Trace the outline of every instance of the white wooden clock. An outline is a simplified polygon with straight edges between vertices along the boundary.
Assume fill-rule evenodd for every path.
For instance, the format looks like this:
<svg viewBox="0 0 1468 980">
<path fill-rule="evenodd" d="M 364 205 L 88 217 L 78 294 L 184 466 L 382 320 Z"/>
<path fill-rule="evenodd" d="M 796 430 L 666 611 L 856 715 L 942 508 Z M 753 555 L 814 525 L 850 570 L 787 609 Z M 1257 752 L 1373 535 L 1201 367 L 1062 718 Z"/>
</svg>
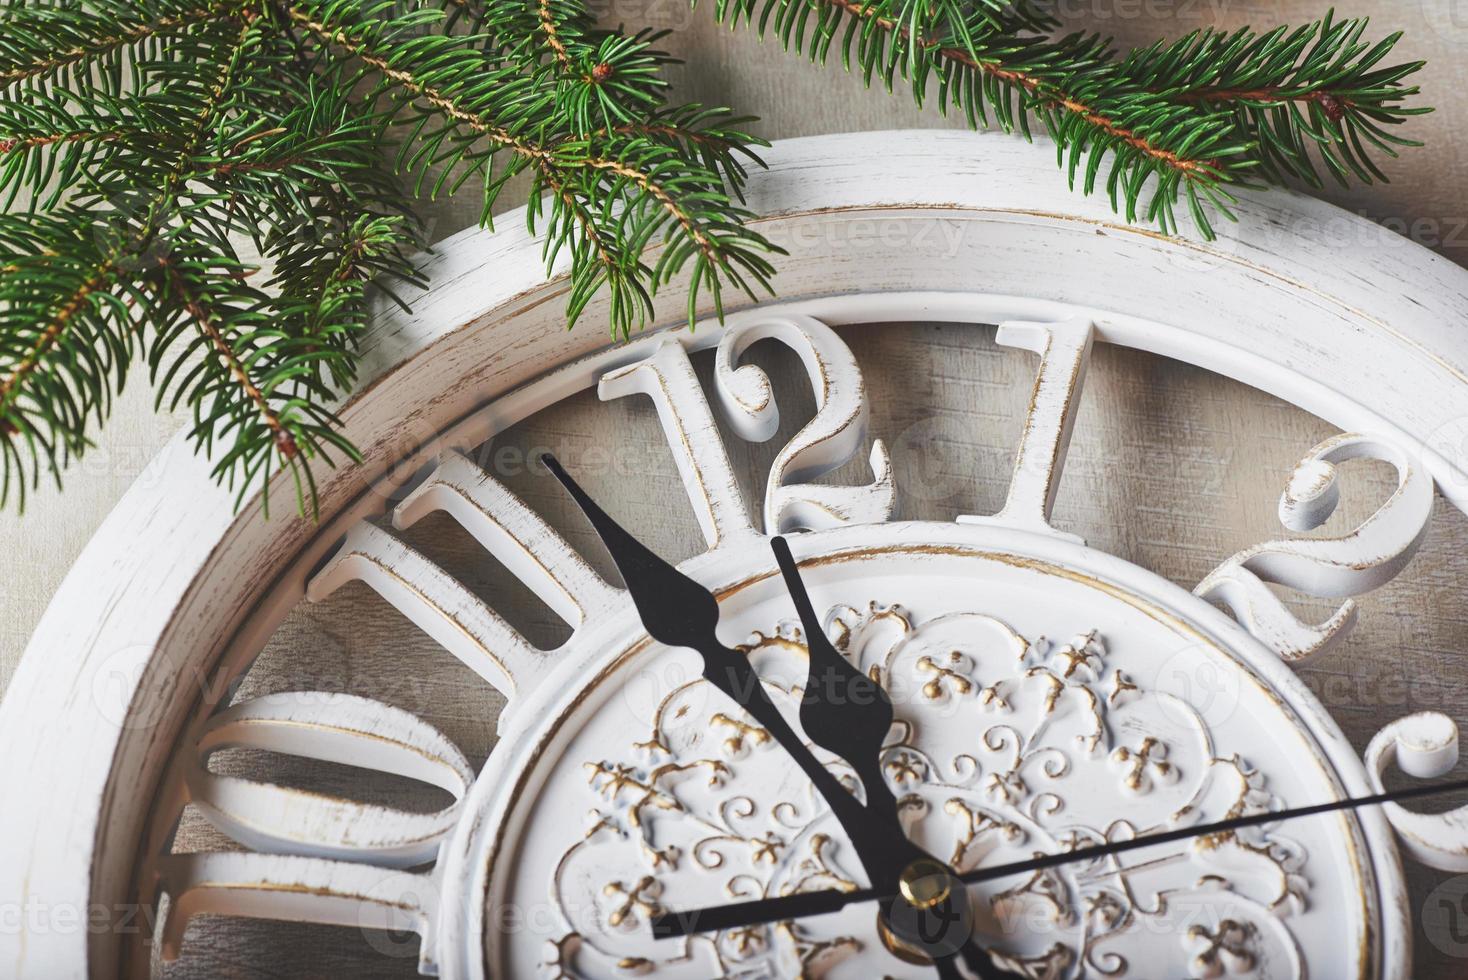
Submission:
<svg viewBox="0 0 1468 980">
<path fill-rule="evenodd" d="M 324 474 L 321 524 L 262 514 L 256 499 L 235 516 L 181 442 L 167 451 L 163 482 L 129 493 L 70 574 L 37 633 L 1 710 L 0 899 L 48 908 L 45 924 L 0 935 L 0 973 L 27 978 L 138 976 L 191 952 L 187 926 L 208 913 L 361 928 L 366 960 L 378 928 L 416 931 L 422 973 L 457 978 L 924 977 L 934 972 L 882 939 L 870 903 L 811 919 L 654 942 L 647 922 L 661 911 L 865 884 L 861 865 L 821 798 L 764 730 L 700 677 L 696 655 L 649 641 L 625 593 L 493 476 L 474 449 L 516 421 L 585 389 L 656 412 L 708 548 L 679 567 L 719 597 L 722 640 L 747 652 L 773 701 L 796 717 L 805 638 L 775 568 L 767 536 L 786 532 L 833 644 L 890 691 L 897 716 L 880 759 L 912 839 L 960 869 L 1379 789 L 1387 768 L 1436 777 L 1457 763 L 1457 728 L 1444 714 L 1418 713 L 1386 726 L 1360 759 L 1290 665 L 1328 652 L 1353 626 L 1359 596 L 1399 574 L 1428 530 L 1435 490 L 1460 509 L 1468 500 L 1468 274 L 1414 247 L 1382 252 L 1310 240 L 1328 206 L 1280 193 L 1249 200 L 1221 243 L 1171 239 L 1115 222 L 1102 203 L 1069 196 L 1037 158 L 1050 151 L 1002 138 L 889 132 L 780 144 L 749 190 L 765 231 L 792 251 L 780 264 L 779 299 L 696 328 L 651 331 L 616 346 L 591 326 L 560 330 L 560 280 L 542 281 L 537 245 L 516 230 L 458 235 L 432 260 L 433 290 L 373 325 L 364 383 L 341 414 L 366 463 Z M 1411 929 L 1398 850 L 1439 868 L 1468 870 L 1464 813 L 1424 816 L 1393 806 L 1174 844 L 976 887 L 972 900 L 984 942 L 1007 969 L 1024 977 L 1410 977 Z M 1343 432 L 1300 453 L 1264 542 L 1219 561 L 1192 593 L 1085 543 L 1050 517 L 1094 344 L 1138 347 L 1235 377 L 1312 411 Z M 936 522 L 902 520 L 887 447 L 867 439 L 863 372 L 834 326 L 907 319 L 998 325 L 998 343 L 1035 352 L 1033 392 L 1003 509 Z M 363 582 L 506 698 L 495 749 L 477 772 L 457 745 L 422 717 L 352 693 L 236 698 L 235 684 L 288 611 Z M 536 649 L 486 602 L 403 539 L 403 530 L 441 510 L 566 621 L 571 638 L 556 650 Z M 240 746 L 395 774 L 438 788 L 448 802 L 424 812 L 218 773 L 210 755 Z M 741 358 L 750 344 L 774 337 L 802 359 L 818 411 L 776 455 L 761 500 L 747 503 L 715 418 L 742 440 L 770 439 L 778 423 L 770 377 Z M 1344 537 L 1301 537 L 1335 510 L 1337 464 L 1365 456 L 1394 466 L 1397 490 Z M 186 805 L 205 816 L 222 841 L 214 852 L 175 853 L 174 832 Z M 1280 598 L 1278 586 L 1340 601 L 1325 622 L 1302 622 Z M 57 928 L 63 909 L 102 910 L 99 928 Z M 713 348 L 713 385 L 701 386 L 689 357 Z M 116 923 L 143 910 L 153 933 Z M 1227 677 L 1227 699 L 1203 681 Z"/>
</svg>

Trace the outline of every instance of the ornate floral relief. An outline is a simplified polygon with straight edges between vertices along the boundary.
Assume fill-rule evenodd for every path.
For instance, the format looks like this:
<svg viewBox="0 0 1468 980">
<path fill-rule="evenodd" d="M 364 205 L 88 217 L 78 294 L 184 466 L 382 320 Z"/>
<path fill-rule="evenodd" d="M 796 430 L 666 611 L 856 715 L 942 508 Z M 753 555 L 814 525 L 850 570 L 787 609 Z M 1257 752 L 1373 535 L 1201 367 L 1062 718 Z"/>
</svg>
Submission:
<svg viewBox="0 0 1468 980">
<path fill-rule="evenodd" d="M 1029 980 L 1058 980 L 1068 975 L 1074 962 L 1074 951 L 1062 944 L 1056 943 L 1043 953 L 1033 956 L 1010 955 L 999 952 L 994 957 L 996 965 Z"/>
<path fill-rule="evenodd" d="M 1252 925 L 1224 918 L 1214 930 L 1198 924 L 1191 927 L 1182 940 L 1190 955 L 1189 977 L 1212 979 L 1227 976 L 1242 976 L 1253 972 L 1256 960 L 1251 948 L 1251 940 L 1255 931 Z"/>
<path fill-rule="evenodd" d="M 1139 793 L 1148 793 L 1156 782 L 1170 783 L 1176 780 L 1177 772 L 1167 760 L 1168 746 L 1163 740 L 1147 735 L 1134 747 L 1123 745 L 1113 751 L 1110 758 L 1123 772 L 1123 784 L 1130 792 Z"/>
<path fill-rule="evenodd" d="M 830 635 L 844 656 L 883 679 L 897 711 L 881 760 L 911 836 L 962 871 L 1282 806 L 1244 760 L 1221 753 L 1204 721 L 1179 699 L 1140 684 L 1109 662 L 1105 637 L 1092 630 L 1061 641 L 1022 637 L 995 617 L 959 612 L 919 622 L 902 608 L 872 603 L 864 610 L 838 605 L 825 617 Z M 588 831 L 564 850 L 552 886 L 562 937 L 548 947 L 543 975 L 555 977 L 916 976 L 923 970 L 892 957 L 877 937 L 870 907 L 854 906 L 839 915 L 654 943 L 644 923 L 659 910 L 863 885 L 862 868 L 824 802 L 764 730 L 699 678 L 663 697 L 653 715 L 651 732 L 586 763 Z M 1303 976 L 1290 921 L 1307 907 L 1306 850 L 1268 828 L 1251 828 L 972 886 L 976 923 L 1006 967 L 1024 977 L 1160 976 L 1159 944 L 1168 945 L 1165 976 Z M 781 622 L 740 647 L 758 666 L 770 696 L 795 722 L 806 664 L 799 627 Z M 854 779 L 834 756 L 814 750 L 846 779 Z"/>
</svg>

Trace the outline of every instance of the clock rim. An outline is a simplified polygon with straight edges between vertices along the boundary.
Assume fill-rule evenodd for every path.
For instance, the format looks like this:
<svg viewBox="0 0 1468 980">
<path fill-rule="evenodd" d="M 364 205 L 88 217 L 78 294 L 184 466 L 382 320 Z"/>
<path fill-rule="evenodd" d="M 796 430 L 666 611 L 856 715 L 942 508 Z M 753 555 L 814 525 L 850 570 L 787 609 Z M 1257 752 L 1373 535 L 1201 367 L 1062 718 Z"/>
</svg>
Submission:
<svg viewBox="0 0 1468 980">
<path fill-rule="evenodd" d="M 135 851 L 151 805 L 133 792 L 138 781 L 157 786 L 166 765 L 153 746 L 172 746 L 191 705 L 149 703 L 148 695 L 167 671 L 211 669 L 264 640 L 284 601 L 273 592 L 287 571 L 325 552 L 365 491 L 401 454 L 404 429 L 432 432 L 469 411 L 462 397 L 414 406 L 412 390 L 443 391 L 448 377 L 495 399 L 534 374 L 527 362 L 564 364 L 608 350 L 605 339 L 584 328 L 567 335 L 556 330 L 565 269 L 546 281 L 538 246 L 512 212 L 499 232 L 468 231 L 447 240 L 427 263 L 435 284 L 414 302 L 416 312 L 380 311 L 364 342 L 362 380 L 342 406 L 346 434 L 366 450 L 364 465 L 322 474 L 322 527 L 291 519 L 264 522 L 260 493 L 249 495 L 239 513 L 180 435 L 160 455 L 147 480 L 130 489 L 82 553 L 43 616 L 0 706 L 0 741 L 10 753 L 0 766 L 7 785 L 27 787 L 31 805 L 0 811 L 0 835 L 10 852 L 0 864 L 0 887 L 50 905 L 78 908 L 128 901 L 132 863 L 111 856 L 119 846 Z M 753 174 L 748 194 L 763 229 L 846 228 L 877 215 L 976 222 L 981 236 L 1040 230 L 1068 248 L 1048 273 L 1064 288 L 1065 275 L 1092 262 L 1125 277 L 1127 257 L 1207 268 L 1218 305 L 1237 304 L 1259 280 L 1302 309 L 1314 304 L 1328 313 L 1297 323 L 1298 334 L 1265 343 L 1248 317 L 1240 317 L 1235 349 L 1256 370 L 1244 380 L 1269 390 L 1310 376 L 1334 378 L 1335 411 L 1303 406 L 1348 429 L 1404 412 L 1414 420 L 1405 434 L 1425 446 L 1432 422 L 1406 410 L 1428 390 L 1430 405 L 1468 405 L 1468 337 L 1445 326 L 1468 318 L 1468 272 L 1408 241 L 1387 252 L 1375 247 L 1388 232 L 1330 205 L 1288 192 L 1244 195 L 1237 225 L 1223 225 L 1217 244 L 1174 239 L 1118 221 L 1102 201 L 1071 195 L 1044 162 L 1051 149 L 996 135 L 930 131 L 839 135 L 781 142 L 767 156 L 772 169 Z M 21 977 L 111 976 L 118 961 L 118 936 L 51 933 L 0 940 Z M 1445 495 L 1462 509 L 1468 501 L 1468 476 L 1461 463 L 1429 452 L 1426 461 Z M 122 723 L 100 715 L 94 701 L 99 678 L 121 676 L 127 713 Z M 470 362 L 476 344 L 497 341 L 519 357 L 497 374 Z M 814 283 L 781 277 L 781 295 L 794 298 L 832 292 L 850 272 Z M 1376 390 L 1365 367 L 1386 365 L 1412 391 Z M 864 252 L 859 271 L 875 282 L 887 272 L 881 248 Z M 788 265 L 832 258 L 840 243 L 818 241 Z M 1314 242 L 1308 232 L 1323 227 L 1345 230 L 1347 244 Z M 1194 325 L 1168 331 L 1220 346 Z M 680 285 L 673 285 L 661 309 L 680 309 Z M 276 480 L 277 513 L 290 497 Z M 593 304 L 585 321 L 598 322 L 605 307 Z"/>
<path fill-rule="evenodd" d="M 1084 544 L 1020 529 L 952 522 L 911 520 L 844 526 L 786 536 L 802 568 L 879 556 L 948 551 L 967 558 L 1012 564 L 1076 580 L 1147 615 L 1160 614 L 1170 628 L 1192 634 L 1246 668 L 1246 674 L 1307 739 L 1323 778 L 1346 796 L 1374 793 L 1364 764 L 1329 712 L 1283 661 L 1220 609 L 1146 568 Z M 500 736 L 506 750 L 493 753 L 463 801 L 463 815 L 442 848 L 444 865 L 440 908 L 464 910 L 457 950 L 444 945 L 439 963 L 444 976 L 483 980 L 497 977 L 485 931 L 485 916 L 497 878 L 513 875 L 519 845 L 505 826 L 534 808 L 541 786 L 522 796 L 547 751 L 555 756 L 547 765 L 559 765 L 562 750 L 549 744 L 577 720 L 580 706 L 601 684 L 615 685 L 617 671 L 652 645 L 629 601 L 620 593 L 613 602 L 586 611 L 587 619 L 602 624 L 577 640 L 578 651 L 541 680 Z M 1350 830 L 1352 879 L 1375 884 L 1374 894 L 1360 896 L 1360 977 L 1398 980 L 1411 976 L 1412 925 L 1404 900 L 1405 878 L 1393 831 L 1377 807 L 1340 816 Z M 679 568 L 721 598 L 780 575 L 763 535 L 754 540 L 709 551 L 680 563 Z M 1289 800 L 1291 806 L 1317 801 Z"/>
</svg>

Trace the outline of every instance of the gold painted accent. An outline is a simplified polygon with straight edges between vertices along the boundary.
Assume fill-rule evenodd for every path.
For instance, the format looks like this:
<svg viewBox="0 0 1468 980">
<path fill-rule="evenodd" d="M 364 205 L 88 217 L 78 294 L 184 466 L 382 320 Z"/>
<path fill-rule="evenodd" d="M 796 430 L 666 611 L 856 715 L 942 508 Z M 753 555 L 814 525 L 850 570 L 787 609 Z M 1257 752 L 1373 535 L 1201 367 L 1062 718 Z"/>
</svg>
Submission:
<svg viewBox="0 0 1468 980">
<path fill-rule="evenodd" d="M 1224 918 L 1214 931 L 1203 925 L 1194 925 L 1187 931 L 1187 939 L 1198 947 L 1190 963 L 1192 974 L 1198 976 L 1213 976 L 1251 972 L 1257 964 L 1251 941 L 1255 932 L 1253 924 Z"/>
<path fill-rule="evenodd" d="M 1140 791 L 1147 782 L 1147 773 L 1149 769 L 1164 779 L 1169 778 L 1173 772 L 1173 766 L 1166 760 L 1167 748 L 1165 743 L 1153 736 L 1145 736 L 1136 749 L 1121 745 L 1111 753 L 1113 760 L 1122 765 L 1125 771 L 1123 778 L 1125 785 L 1133 791 Z"/>
<path fill-rule="evenodd" d="M 226 724 L 207 728 L 197 743 L 202 755 L 223 750 L 226 746 L 222 744 L 204 752 L 203 745 L 207 738 L 237 726 L 247 729 L 251 726 L 293 728 L 344 735 L 350 737 L 379 742 L 400 750 L 417 755 L 429 762 L 449 770 L 457 776 L 463 776 L 450 760 L 441 755 L 437 755 L 401 739 L 387 736 L 360 728 L 289 718 L 236 718 Z M 415 776 L 404 776 L 431 786 L 422 778 Z M 296 754 L 283 749 L 270 749 L 281 754 Z M 380 767 L 363 767 L 382 772 L 390 772 Z"/>
<path fill-rule="evenodd" d="M 893 934 L 887 926 L 879 910 L 876 917 L 878 934 L 884 947 L 894 956 L 904 962 L 914 965 L 931 967 L 934 961 L 915 946 L 910 945 Z"/>
<path fill-rule="evenodd" d="M 775 928 L 794 945 L 798 966 L 798 980 L 809 980 L 824 975 L 824 969 L 834 962 L 861 949 L 863 945 L 853 937 L 843 935 L 827 940 L 817 940 L 808 936 L 794 921 L 786 920 L 777 924 Z"/>
<path fill-rule="evenodd" d="M 959 797 L 952 797 L 945 803 L 944 810 L 947 814 L 964 817 L 964 829 L 958 836 L 951 859 L 953 867 L 963 867 L 965 855 L 976 839 L 991 831 L 1002 834 L 1005 840 L 1011 842 L 1019 840 L 1026 834 L 1019 825 L 1011 821 L 1006 821 L 988 812 L 975 808 Z"/>
<path fill-rule="evenodd" d="M 769 732 L 764 728 L 741 721 L 719 711 L 710 718 L 712 724 L 727 726 L 734 730 L 730 737 L 725 740 L 724 746 L 732 755 L 743 751 L 746 740 L 756 745 L 768 743 L 771 739 Z"/>
<path fill-rule="evenodd" d="M 1128 694 L 1138 692 L 1138 687 L 1119 668 L 1112 676 L 1112 689 L 1107 698 L 1107 706 L 1114 706 L 1120 699 Z"/>
<path fill-rule="evenodd" d="M 660 915 L 664 911 L 656 896 L 660 888 L 653 876 L 645 876 L 629 886 L 620 881 L 614 881 L 604 885 L 603 894 L 620 902 L 608 915 L 607 923 L 614 928 L 626 922 L 635 922 L 638 913 L 650 918 Z"/>
<path fill-rule="evenodd" d="M 935 675 L 932 680 L 925 683 L 922 688 L 923 696 L 930 700 L 936 700 L 942 697 L 945 691 L 945 683 L 955 693 L 961 695 L 970 693 L 973 689 L 973 682 L 959 670 L 963 665 L 965 659 L 961 653 L 955 650 L 948 653 L 948 666 L 937 663 L 932 657 L 924 655 L 917 661 L 916 668 L 919 672 Z"/>
<path fill-rule="evenodd" d="M 908 904 L 917 909 L 930 909 L 946 901 L 952 892 L 953 879 L 948 869 L 937 861 L 921 857 L 904 868 L 899 878 L 899 891 Z"/>
</svg>

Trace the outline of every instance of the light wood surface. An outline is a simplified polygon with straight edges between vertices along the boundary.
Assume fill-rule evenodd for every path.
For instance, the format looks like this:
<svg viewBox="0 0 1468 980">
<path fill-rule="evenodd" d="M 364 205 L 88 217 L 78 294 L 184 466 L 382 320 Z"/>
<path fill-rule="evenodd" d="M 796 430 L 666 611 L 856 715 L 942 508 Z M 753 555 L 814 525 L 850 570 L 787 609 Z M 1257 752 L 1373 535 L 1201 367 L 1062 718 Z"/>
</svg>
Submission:
<svg viewBox="0 0 1468 980">
<path fill-rule="evenodd" d="M 1333 430 L 1318 419 L 1252 389 L 1161 358 L 1102 346 L 1096 353 L 1056 510 L 1055 524 L 1190 588 L 1223 557 L 1278 530 L 1273 504 L 1297 456 Z M 916 324 L 880 332 L 842 331 L 865 369 L 873 405 L 873 432 L 892 447 L 902 517 L 945 518 L 955 512 L 988 513 L 1000 507 L 1034 361 L 994 344 L 991 330 Z M 1381 725 L 1407 711 L 1430 705 L 1468 719 L 1460 652 L 1468 639 L 1468 614 L 1462 600 L 1468 521 L 1441 502 L 1424 551 L 1397 581 L 1365 600 L 1360 624 L 1345 648 L 1301 671 L 1359 749 Z M 358 586 L 292 616 L 246 683 L 251 692 L 319 687 L 372 695 L 428 716 L 479 763 L 492 745 L 494 702 L 476 682 L 383 603 Z M 606 10 L 607 21 L 676 27 L 666 45 L 689 61 L 674 77 L 681 97 L 735 105 L 765 117 L 758 131 L 771 138 L 846 130 L 948 124 L 932 110 L 916 112 L 907 96 L 868 91 L 835 69 L 817 70 L 744 32 L 728 33 L 713 25 L 708 10 L 687 11 L 678 0 L 622 0 Z M 135 479 L 156 479 L 146 464 L 181 420 L 152 414 L 144 377 L 135 377 L 93 456 L 70 474 L 64 497 L 42 488 L 25 517 L 0 516 L 7 575 L 0 582 L 0 681 L 7 680 L 50 595 L 114 500 Z M 1402 56 L 1429 58 L 1423 82 L 1439 112 L 1415 124 L 1412 134 L 1431 143 L 1388 168 L 1396 183 L 1327 194 L 1351 210 L 1396 223 L 1460 263 L 1468 263 L 1464 170 L 1451 136 L 1468 115 L 1461 98 L 1468 20 L 1448 3 L 1377 4 L 1342 8 L 1341 14 L 1375 12 L 1381 31 L 1405 28 Z M 509 462 L 545 447 L 584 461 L 596 447 L 619 446 L 591 488 L 613 499 L 665 555 L 682 557 L 699 549 L 699 531 L 649 410 L 635 403 L 603 405 L 588 393 L 536 416 L 495 441 Z M 207 921 L 196 927 L 187 965 L 169 976 L 237 977 L 415 976 L 412 943 L 363 972 L 354 956 L 362 941 L 354 931 Z M 1080 21 L 1138 42 L 1208 23 L 1270 25 L 1317 13 L 1311 4 L 1098 0 L 1061 6 Z M 519 601 L 501 609 L 535 641 L 552 638 L 556 621 L 446 520 L 434 517 L 410 534 L 478 590 L 520 588 Z M 1389 492 L 1386 467 L 1349 473 L 1345 506 L 1325 531 L 1354 524 Z M 520 465 L 508 462 L 496 474 L 556 524 L 573 527 L 563 501 Z M 1464 963 L 1445 954 L 1418 928 L 1419 976 L 1457 976 Z M 478 209 L 469 196 L 430 208 L 437 239 L 467 224 Z M 736 468 L 766 472 L 778 439 L 755 447 L 733 441 Z M 805 392 L 791 359 L 760 348 L 781 392 Z M 1444 875 L 1412 870 L 1414 916 Z M 811 413 L 808 395 L 784 407 L 782 432 L 793 432 Z M 190 846 L 209 839 L 201 825 L 191 823 L 183 837 Z M 583 528 L 577 541 L 610 574 Z M 240 758 L 241 771 L 259 771 L 260 760 Z M 1324 614 L 1323 602 L 1299 608 Z M 1380 247 L 1395 247 L 1387 230 Z"/>
</svg>

